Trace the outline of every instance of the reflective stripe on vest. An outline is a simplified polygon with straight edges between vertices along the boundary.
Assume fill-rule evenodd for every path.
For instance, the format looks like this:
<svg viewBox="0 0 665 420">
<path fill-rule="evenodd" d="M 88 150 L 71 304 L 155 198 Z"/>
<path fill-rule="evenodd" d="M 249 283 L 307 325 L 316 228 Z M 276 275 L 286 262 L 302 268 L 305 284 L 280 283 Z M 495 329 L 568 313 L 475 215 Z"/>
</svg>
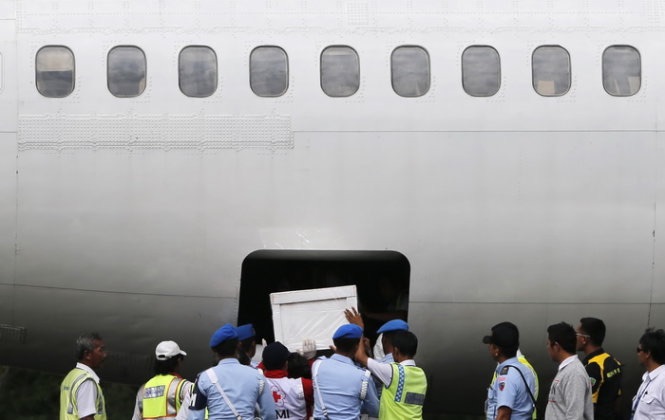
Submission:
<svg viewBox="0 0 665 420">
<path fill-rule="evenodd" d="M 143 408 L 143 419 L 162 419 L 171 418 L 176 416 L 182 402 L 180 395 L 184 380 L 173 375 L 156 375 L 147 382 L 144 387 L 142 404 Z"/>
<path fill-rule="evenodd" d="M 422 413 L 423 405 L 427 388 L 427 381 L 424 372 L 421 368 L 414 366 L 406 366 L 392 362 L 392 379 L 389 387 L 384 389 L 381 395 L 379 417 L 381 420 L 388 419 L 403 420 L 401 419 L 422 419 Z"/>
<path fill-rule="evenodd" d="M 80 386 L 87 380 L 92 380 L 97 389 L 97 393 L 96 404 L 97 412 L 94 416 L 94 420 L 106 420 L 105 403 L 102 391 L 100 386 L 88 372 L 82 369 L 76 368 L 68 373 L 61 384 L 60 397 L 60 420 L 79 420 L 77 401 L 77 393 Z"/>
<path fill-rule="evenodd" d="M 612 356 L 606 352 L 595 356 L 590 359 L 587 364 L 595 363 L 599 366 L 600 372 L 600 383 L 596 390 L 592 395 L 592 402 L 596 405 L 599 395 L 600 391 L 606 379 L 608 379 L 606 375 L 610 375 L 611 376 L 617 373 L 617 369 L 620 373 L 621 365 L 615 358 L 615 361 L 618 366 L 618 368 L 613 371 L 605 373 L 605 361 Z M 619 389 L 619 395 L 621 394 Z"/>
</svg>

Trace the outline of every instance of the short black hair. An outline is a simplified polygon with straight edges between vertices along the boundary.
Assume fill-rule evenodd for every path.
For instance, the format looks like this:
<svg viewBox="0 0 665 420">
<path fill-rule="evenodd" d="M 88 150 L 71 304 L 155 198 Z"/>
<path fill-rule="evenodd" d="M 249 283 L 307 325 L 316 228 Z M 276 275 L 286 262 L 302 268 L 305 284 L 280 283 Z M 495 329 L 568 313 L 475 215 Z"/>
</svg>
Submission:
<svg viewBox="0 0 665 420">
<path fill-rule="evenodd" d="M 576 342 L 577 342 L 575 329 L 570 324 L 563 322 L 551 325 L 547 328 L 548 338 L 551 344 L 558 343 L 563 350 L 570 354 L 576 354 Z"/>
<path fill-rule="evenodd" d="M 639 343 L 644 351 L 650 353 L 652 359 L 660 365 L 665 364 L 665 331 L 662 329 L 655 330 L 654 328 L 647 328 L 639 341 Z"/>
<path fill-rule="evenodd" d="M 155 359 L 154 364 L 154 373 L 157 375 L 165 375 L 174 372 L 179 360 L 185 359 L 182 355 L 178 354 L 178 355 L 172 357 L 168 359 L 164 360 Z"/>
<path fill-rule="evenodd" d="M 581 329 L 588 335 L 590 340 L 594 345 L 598 346 L 602 346 L 605 336 L 606 332 L 606 328 L 604 322 L 597 318 L 590 317 L 580 318 Z"/>
<path fill-rule="evenodd" d="M 89 332 L 91 333 L 86 333 L 79 336 L 76 341 L 76 350 L 75 352 L 76 356 L 76 360 L 82 361 L 86 353 L 92 352 L 95 347 L 95 341 L 103 341 L 102 337 L 98 333 L 94 332 Z"/>
<path fill-rule="evenodd" d="M 311 379 L 311 369 L 308 360 L 303 356 L 298 353 L 290 353 L 287 363 L 288 377 L 291 378 L 304 378 Z"/>
<path fill-rule="evenodd" d="M 402 330 L 398 331 L 395 331 L 392 338 L 392 342 L 393 348 L 399 349 L 400 353 L 406 356 L 413 358 L 416 354 L 418 345 L 418 341 L 416 335 L 409 331 Z"/>
<path fill-rule="evenodd" d="M 238 338 L 229 339 L 212 348 L 212 350 L 216 353 L 221 357 L 237 357 L 238 343 Z"/>
<path fill-rule="evenodd" d="M 342 351 L 340 352 L 348 353 L 353 351 L 355 346 L 359 345 L 360 341 L 360 338 L 340 338 L 332 340 L 337 350 Z"/>
</svg>

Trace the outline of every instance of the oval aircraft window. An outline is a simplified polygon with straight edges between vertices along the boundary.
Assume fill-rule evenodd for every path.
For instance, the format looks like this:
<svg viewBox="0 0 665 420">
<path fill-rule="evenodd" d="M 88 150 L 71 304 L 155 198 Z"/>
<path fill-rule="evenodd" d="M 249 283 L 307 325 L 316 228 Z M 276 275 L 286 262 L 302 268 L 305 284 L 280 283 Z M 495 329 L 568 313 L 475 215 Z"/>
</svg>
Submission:
<svg viewBox="0 0 665 420">
<path fill-rule="evenodd" d="M 537 93 L 543 96 L 561 96 L 569 91 L 571 84 L 571 72 L 570 55 L 562 46 L 540 46 L 534 50 L 532 57 L 532 81 L 534 89 Z"/>
<path fill-rule="evenodd" d="M 641 84 L 641 58 L 639 53 L 634 47 L 625 45 L 615 45 L 607 48 L 603 53 L 602 61 L 603 73 L 603 86 L 607 93 L 613 96 L 630 96 L 634 95 L 640 90 Z"/>
<path fill-rule="evenodd" d="M 210 48 L 206 46 L 187 46 L 181 51 L 179 57 L 179 66 L 178 70 L 179 78 L 179 86 L 182 93 L 189 97 L 207 97 L 212 95 L 217 89 L 218 74 L 218 69 L 216 53 Z"/>
<path fill-rule="evenodd" d="M 356 93 L 359 88 L 359 58 L 357 53 L 353 48 L 346 46 L 331 46 L 324 49 L 321 55 L 320 69 L 321 73 L 321 85 L 322 89 L 328 96 L 335 97 L 347 97 Z"/>
<path fill-rule="evenodd" d="M 391 57 L 391 74 L 393 90 L 399 95 L 403 97 L 419 97 L 425 95 L 428 91 L 430 87 L 430 62 L 428 53 L 424 48 L 417 46 L 401 46 L 394 50 Z"/>
<path fill-rule="evenodd" d="M 283 95 L 288 89 L 288 58 L 285 52 L 282 48 L 274 46 L 262 46 L 254 49 L 250 55 L 250 85 L 252 90 L 257 96 L 264 97 L 278 97 Z"/>
<path fill-rule="evenodd" d="M 108 89 L 114 96 L 123 98 L 130 97 L 135 97 L 142 94 L 146 86 L 146 58 L 144 53 L 140 48 L 133 46 L 118 46 L 111 49 L 108 54 L 107 63 L 107 77 Z"/>
<path fill-rule="evenodd" d="M 37 89 L 41 95 L 51 98 L 62 98 L 67 96 L 73 92 L 75 76 L 75 69 L 74 56 L 72 52 L 69 48 L 62 46 L 44 46 L 36 53 L 36 64 L 35 69 L 36 85 Z"/>
<path fill-rule="evenodd" d="M 500 58 L 498 53 L 493 47 L 487 46 L 470 46 L 463 51 L 462 58 L 462 77 L 463 87 L 466 93 L 475 97 L 487 97 L 492 96 L 497 93 L 500 87 L 501 78 L 500 65 Z"/>
</svg>

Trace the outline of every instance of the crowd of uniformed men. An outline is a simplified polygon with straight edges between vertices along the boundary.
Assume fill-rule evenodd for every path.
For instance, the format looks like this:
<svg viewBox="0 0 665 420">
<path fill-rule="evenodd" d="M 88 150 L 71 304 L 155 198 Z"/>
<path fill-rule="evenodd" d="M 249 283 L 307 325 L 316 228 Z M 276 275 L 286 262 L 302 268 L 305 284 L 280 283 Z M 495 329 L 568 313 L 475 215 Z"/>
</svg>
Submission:
<svg viewBox="0 0 665 420">
<path fill-rule="evenodd" d="M 261 363 L 251 361 L 256 351 L 255 332 L 251 324 L 235 327 L 227 323 L 212 334 L 209 345 L 219 361 L 216 365 L 200 373 L 195 384 L 184 379 L 177 373 L 186 353 L 173 341 L 160 341 L 155 350 L 155 375 L 138 390 L 133 420 L 148 419 L 291 419 L 342 420 L 359 419 L 362 414 L 381 419 L 421 419 L 427 388 L 426 375 L 414 362 L 418 341 L 405 321 L 398 319 L 387 321 L 377 332 L 376 359 L 370 357 L 369 340 L 363 337 L 363 319 L 354 308 L 344 312 L 349 323 L 338 327 L 333 336 L 332 356 L 315 359 L 317 343 L 306 339 L 298 353 L 292 353 L 278 341 L 263 347 Z M 558 364 L 558 370 L 550 388 L 544 418 L 548 420 L 602 419 L 622 420 L 616 403 L 621 395 L 622 364 L 602 348 L 605 332 L 603 320 L 583 317 L 576 328 L 564 322 L 548 326 L 547 350 L 552 360 Z M 535 407 L 539 392 L 537 374 L 519 349 L 519 329 L 511 322 L 501 322 L 491 328 L 491 333 L 482 339 L 497 365 L 488 390 L 485 411 L 488 420 L 536 420 Z M 78 364 L 61 383 L 60 420 L 106 419 L 104 397 L 95 370 L 106 357 L 103 340 L 98 334 L 83 334 L 77 341 Z M 638 361 L 645 368 L 642 383 L 632 399 L 631 420 L 665 420 L 665 330 L 646 329 L 636 348 Z M 582 361 L 577 357 L 577 350 L 585 353 Z"/>
</svg>

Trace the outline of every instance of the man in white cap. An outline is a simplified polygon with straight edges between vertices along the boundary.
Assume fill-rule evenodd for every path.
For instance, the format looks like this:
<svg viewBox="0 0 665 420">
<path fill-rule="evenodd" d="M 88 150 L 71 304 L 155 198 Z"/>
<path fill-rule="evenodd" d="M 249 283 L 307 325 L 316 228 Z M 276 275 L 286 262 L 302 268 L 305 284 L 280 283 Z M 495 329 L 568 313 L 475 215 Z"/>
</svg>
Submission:
<svg viewBox="0 0 665 420">
<path fill-rule="evenodd" d="M 132 420 L 138 420 L 149 419 L 153 420 L 172 419 L 187 419 L 189 399 L 194 383 L 184 379 L 179 375 L 178 371 L 186 353 L 173 341 L 162 341 L 157 346 L 155 350 L 154 376 L 138 390 L 134 414 Z"/>
</svg>

